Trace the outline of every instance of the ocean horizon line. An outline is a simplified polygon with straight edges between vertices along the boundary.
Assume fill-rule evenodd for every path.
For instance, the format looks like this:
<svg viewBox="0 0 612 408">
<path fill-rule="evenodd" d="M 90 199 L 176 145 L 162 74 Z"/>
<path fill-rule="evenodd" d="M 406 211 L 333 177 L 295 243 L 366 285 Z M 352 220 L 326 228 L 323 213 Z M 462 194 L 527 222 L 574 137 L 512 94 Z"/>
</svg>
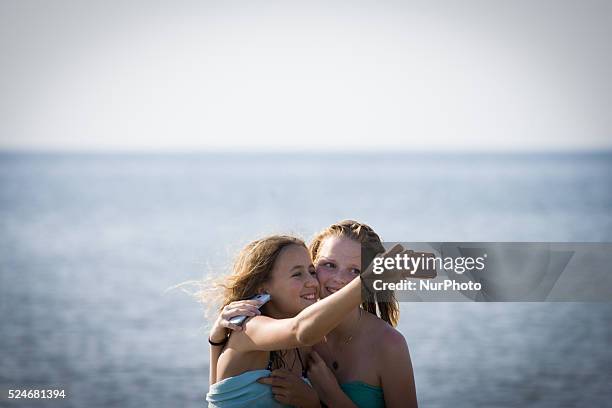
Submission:
<svg viewBox="0 0 612 408">
<path fill-rule="evenodd" d="M 461 156 L 476 157 L 525 157 L 552 156 L 556 157 L 573 156 L 605 156 L 612 155 L 612 147 L 599 149 L 534 149 L 524 150 L 512 149 L 448 150 L 444 149 L 436 150 L 431 149 L 415 150 L 404 149 L 354 150 L 347 149 L 339 150 L 290 149 L 286 150 L 268 150 L 196 149 L 182 150 L 178 149 L 158 150 L 136 149 L 38 149 L 0 148 L 0 156 L 66 156 L 119 157 L 123 156 L 128 157 L 211 156 L 223 156 L 227 157 L 238 156 L 266 156 L 271 157 L 316 155 L 321 156 L 337 156 L 341 157 L 372 156 L 413 156 L 432 157 L 436 156 L 457 157 Z"/>
</svg>

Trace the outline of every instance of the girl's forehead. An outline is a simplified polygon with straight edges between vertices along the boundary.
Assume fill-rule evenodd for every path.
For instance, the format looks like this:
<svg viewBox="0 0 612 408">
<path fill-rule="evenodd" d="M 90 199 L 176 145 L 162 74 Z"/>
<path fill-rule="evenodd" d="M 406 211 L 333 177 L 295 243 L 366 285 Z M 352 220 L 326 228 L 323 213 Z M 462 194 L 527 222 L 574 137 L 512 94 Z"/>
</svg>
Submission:
<svg viewBox="0 0 612 408">
<path fill-rule="evenodd" d="M 298 263 L 309 262 L 310 257 L 309 256 L 308 251 L 305 247 L 298 245 L 292 245 L 287 246 L 281 250 L 277 258 L 277 263 Z"/>
<path fill-rule="evenodd" d="M 332 236 L 324 239 L 321 245 L 318 256 L 323 257 L 341 258 L 350 260 L 359 261 L 361 254 L 361 246 L 359 242 L 345 237 Z"/>
</svg>

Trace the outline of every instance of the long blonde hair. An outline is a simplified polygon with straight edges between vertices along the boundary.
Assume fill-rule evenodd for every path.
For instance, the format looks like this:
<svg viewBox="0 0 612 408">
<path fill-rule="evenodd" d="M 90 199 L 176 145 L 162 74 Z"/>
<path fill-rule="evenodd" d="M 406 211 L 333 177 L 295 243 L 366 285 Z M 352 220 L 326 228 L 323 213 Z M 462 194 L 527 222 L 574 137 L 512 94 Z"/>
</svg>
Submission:
<svg viewBox="0 0 612 408">
<path fill-rule="evenodd" d="M 318 258 L 321 245 L 324 239 L 333 236 L 351 239 L 361 244 L 362 248 L 362 265 L 369 265 L 377 254 L 386 251 L 379 236 L 370 226 L 353 220 L 345 220 L 331 225 L 317 234 L 310 244 L 309 249 L 312 259 L 315 264 Z M 399 305 L 394 295 L 393 291 L 377 291 L 375 295 L 368 292 L 362 305 L 363 309 L 374 314 L 395 327 L 399 320 Z"/>
</svg>

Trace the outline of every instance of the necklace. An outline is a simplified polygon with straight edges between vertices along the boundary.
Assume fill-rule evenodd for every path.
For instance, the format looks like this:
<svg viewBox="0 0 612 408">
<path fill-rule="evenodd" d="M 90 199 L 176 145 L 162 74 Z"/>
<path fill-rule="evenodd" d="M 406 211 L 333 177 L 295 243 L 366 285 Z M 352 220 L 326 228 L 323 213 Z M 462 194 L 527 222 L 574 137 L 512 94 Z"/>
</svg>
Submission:
<svg viewBox="0 0 612 408">
<path fill-rule="evenodd" d="M 357 331 L 361 318 L 362 314 L 362 310 L 363 309 L 359 308 L 359 316 L 357 321 L 350 335 L 343 341 L 344 345 L 348 345 L 350 343 L 354 336 Z M 333 369 L 337 371 L 339 369 L 339 365 L 337 360 L 333 360 L 332 365 Z"/>
</svg>

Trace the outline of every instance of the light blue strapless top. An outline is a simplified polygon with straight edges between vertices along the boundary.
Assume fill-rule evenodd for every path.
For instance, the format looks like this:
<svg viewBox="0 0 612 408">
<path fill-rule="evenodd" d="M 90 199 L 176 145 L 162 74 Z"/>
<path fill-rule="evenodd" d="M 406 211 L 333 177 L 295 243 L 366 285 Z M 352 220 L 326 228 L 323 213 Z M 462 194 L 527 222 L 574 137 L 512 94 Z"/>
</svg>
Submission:
<svg viewBox="0 0 612 408">
<path fill-rule="evenodd" d="M 248 371 L 242 374 L 222 380 L 210 386 L 209 391 L 206 396 L 209 408 L 236 408 L 243 407 L 256 408 L 279 407 L 287 407 L 274 399 L 271 385 L 263 384 L 256 382 L 260 378 L 270 376 L 271 371 L 266 369 L 258 370 Z M 310 383 L 305 379 L 308 384 Z"/>
<path fill-rule="evenodd" d="M 356 405 L 360 408 L 384 408 L 385 404 L 383 392 L 382 388 L 370 385 L 360 381 L 353 381 L 339 385 L 344 392 L 353 402 Z"/>
</svg>

